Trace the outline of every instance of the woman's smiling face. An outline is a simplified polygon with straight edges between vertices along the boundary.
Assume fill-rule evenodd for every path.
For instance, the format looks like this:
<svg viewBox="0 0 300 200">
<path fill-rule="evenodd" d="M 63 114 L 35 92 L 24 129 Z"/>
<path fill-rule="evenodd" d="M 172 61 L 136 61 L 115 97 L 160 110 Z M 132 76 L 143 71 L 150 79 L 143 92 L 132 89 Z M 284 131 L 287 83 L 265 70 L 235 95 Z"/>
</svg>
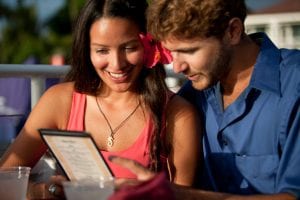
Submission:
<svg viewBox="0 0 300 200">
<path fill-rule="evenodd" d="M 137 25 L 129 20 L 116 17 L 104 17 L 94 22 L 91 27 L 90 32 L 90 55 L 91 61 L 97 73 L 103 82 L 103 86 L 112 91 L 119 92 L 123 92 L 134 89 L 137 79 L 143 66 L 143 59 L 144 49 L 140 41 L 139 36 L 140 31 Z"/>
</svg>

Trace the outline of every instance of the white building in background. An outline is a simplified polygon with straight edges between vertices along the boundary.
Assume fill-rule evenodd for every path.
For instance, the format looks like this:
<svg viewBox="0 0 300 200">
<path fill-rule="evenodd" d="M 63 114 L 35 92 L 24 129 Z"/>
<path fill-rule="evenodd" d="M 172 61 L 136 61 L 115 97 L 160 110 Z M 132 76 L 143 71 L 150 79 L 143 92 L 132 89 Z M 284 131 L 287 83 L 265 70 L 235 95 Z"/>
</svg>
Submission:
<svg viewBox="0 0 300 200">
<path fill-rule="evenodd" d="M 278 47 L 289 48 L 296 48 L 300 49 L 300 0 L 281 0 L 279 3 L 265 9 L 257 11 L 250 13 L 246 19 L 245 23 L 246 27 L 246 32 L 249 33 L 258 32 L 262 31 L 267 33 L 272 40 Z"/>
</svg>

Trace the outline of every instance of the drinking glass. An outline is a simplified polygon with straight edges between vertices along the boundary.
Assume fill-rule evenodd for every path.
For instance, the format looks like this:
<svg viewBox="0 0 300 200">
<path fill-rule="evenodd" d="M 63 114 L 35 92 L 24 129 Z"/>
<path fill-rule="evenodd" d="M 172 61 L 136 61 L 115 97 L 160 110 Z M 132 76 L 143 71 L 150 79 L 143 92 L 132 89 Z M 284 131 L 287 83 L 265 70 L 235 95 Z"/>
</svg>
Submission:
<svg viewBox="0 0 300 200">
<path fill-rule="evenodd" d="M 0 195 L 1 199 L 10 200 L 25 200 L 26 198 L 28 184 L 29 176 L 31 168 L 29 167 L 19 166 L 17 167 L 0 168 Z"/>
<path fill-rule="evenodd" d="M 63 186 L 65 195 L 67 199 L 68 200 L 83 200 L 87 199 L 92 200 L 106 200 L 113 193 L 114 189 L 114 178 L 109 177 L 111 178 L 101 178 L 98 180 L 89 180 L 69 181 L 63 182 Z"/>
</svg>

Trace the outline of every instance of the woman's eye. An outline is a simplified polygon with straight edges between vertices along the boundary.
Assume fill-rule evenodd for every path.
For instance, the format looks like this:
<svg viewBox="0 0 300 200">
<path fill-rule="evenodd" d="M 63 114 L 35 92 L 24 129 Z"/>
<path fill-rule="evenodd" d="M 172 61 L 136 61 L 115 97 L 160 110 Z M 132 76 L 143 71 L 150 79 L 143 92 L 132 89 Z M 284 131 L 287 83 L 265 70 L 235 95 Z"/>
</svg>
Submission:
<svg viewBox="0 0 300 200">
<path fill-rule="evenodd" d="M 99 54 L 108 54 L 109 51 L 106 49 L 96 49 L 96 53 Z"/>
<path fill-rule="evenodd" d="M 133 52 L 137 50 L 137 47 L 133 46 L 129 46 L 124 48 L 126 52 Z"/>
</svg>

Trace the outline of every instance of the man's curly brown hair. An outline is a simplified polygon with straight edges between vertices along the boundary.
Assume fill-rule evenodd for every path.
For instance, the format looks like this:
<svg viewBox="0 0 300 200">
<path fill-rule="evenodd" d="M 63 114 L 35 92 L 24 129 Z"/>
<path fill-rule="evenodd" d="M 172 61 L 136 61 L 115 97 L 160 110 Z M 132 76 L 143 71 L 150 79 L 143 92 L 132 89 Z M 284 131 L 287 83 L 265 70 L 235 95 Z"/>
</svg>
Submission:
<svg viewBox="0 0 300 200">
<path fill-rule="evenodd" d="M 188 39 L 200 37 L 204 38 L 213 36 L 220 38 L 223 36 L 230 20 L 235 17 L 239 18 L 243 23 L 245 19 L 247 11 L 244 0 L 151 0 L 147 13 L 147 27 L 149 32 L 157 39 L 162 41 L 169 36 L 182 39 Z"/>
</svg>

